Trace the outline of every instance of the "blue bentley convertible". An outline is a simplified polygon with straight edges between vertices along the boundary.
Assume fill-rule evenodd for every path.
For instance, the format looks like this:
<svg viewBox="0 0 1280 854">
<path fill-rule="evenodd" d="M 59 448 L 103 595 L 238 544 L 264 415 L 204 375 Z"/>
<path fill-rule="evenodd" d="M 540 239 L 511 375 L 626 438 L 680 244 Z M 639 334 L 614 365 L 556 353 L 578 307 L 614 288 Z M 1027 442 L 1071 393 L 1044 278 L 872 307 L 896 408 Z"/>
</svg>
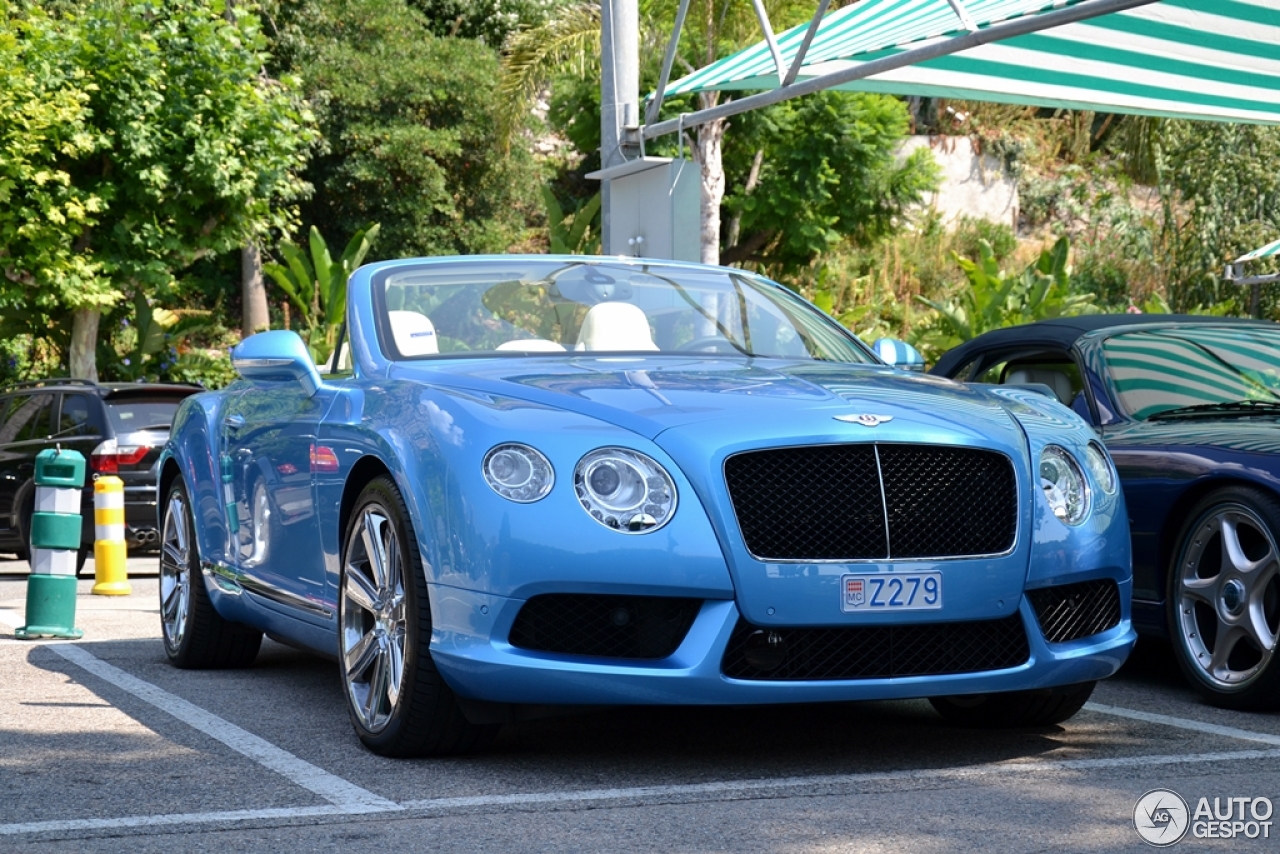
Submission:
<svg viewBox="0 0 1280 854">
<path fill-rule="evenodd" d="M 238 382 L 185 401 L 161 465 L 161 614 L 165 649 L 179 668 L 250 665 L 264 634 L 335 658 L 357 736 L 384 755 L 437 755 L 472 750 L 501 725 L 549 705 L 789 703 L 927 697 L 946 718 L 967 725 L 1041 725 L 1069 719 L 1132 649 L 1130 535 L 1113 464 L 1089 426 L 1060 403 L 1026 389 L 979 389 L 890 366 L 832 319 L 776 283 L 739 270 L 641 259 L 499 256 L 392 261 L 363 266 L 350 280 L 346 323 L 332 365 L 317 369 L 298 335 L 284 330 L 255 334 L 233 350 Z"/>
</svg>

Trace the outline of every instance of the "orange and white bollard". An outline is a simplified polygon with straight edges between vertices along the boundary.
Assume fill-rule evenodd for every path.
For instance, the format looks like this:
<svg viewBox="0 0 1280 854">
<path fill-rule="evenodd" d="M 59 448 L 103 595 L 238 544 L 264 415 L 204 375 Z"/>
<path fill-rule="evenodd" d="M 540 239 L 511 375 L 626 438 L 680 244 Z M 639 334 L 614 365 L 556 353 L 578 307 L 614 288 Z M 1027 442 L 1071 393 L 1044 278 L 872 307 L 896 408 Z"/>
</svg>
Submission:
<svg viewBox="0 0 1280 854">
<path fill-rule="evenodd" d="M 94 546 L 95 566 L 95 583 L 91 593 L 102 595 L 130 595 L 131 589 L 127 574 L 127 548 L 125 538 L 124 503 L 123 482 L 116 476 L 102 476 L 97 478 L 94 485 L 95 497 L 95 542 Z"/>
</svg>

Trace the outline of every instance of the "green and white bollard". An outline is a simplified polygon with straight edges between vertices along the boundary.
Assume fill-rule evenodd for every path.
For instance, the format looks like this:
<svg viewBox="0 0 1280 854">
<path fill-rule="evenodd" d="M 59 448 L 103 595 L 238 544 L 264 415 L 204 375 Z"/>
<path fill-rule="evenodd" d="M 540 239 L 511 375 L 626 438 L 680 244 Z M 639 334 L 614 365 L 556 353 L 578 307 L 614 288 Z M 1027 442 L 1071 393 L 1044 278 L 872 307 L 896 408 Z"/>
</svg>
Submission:
<svg viewBox="0 0 1280 854">
<path fill-rule="evenodd" d="M 30 556 L 32 571 L 28 581 L 26 608 L 27 624 L 14 632 L 19 639 L 52 638 L 79 639 L 84 632 L 74 627 L 77 588 L 76 567 L 81 540 L 81 492 L 85 479 L 85 459 L 79 452 L 48 449 L 37 455 L 35 466 L 36 501 L 31 523 Z"/>
</svg>

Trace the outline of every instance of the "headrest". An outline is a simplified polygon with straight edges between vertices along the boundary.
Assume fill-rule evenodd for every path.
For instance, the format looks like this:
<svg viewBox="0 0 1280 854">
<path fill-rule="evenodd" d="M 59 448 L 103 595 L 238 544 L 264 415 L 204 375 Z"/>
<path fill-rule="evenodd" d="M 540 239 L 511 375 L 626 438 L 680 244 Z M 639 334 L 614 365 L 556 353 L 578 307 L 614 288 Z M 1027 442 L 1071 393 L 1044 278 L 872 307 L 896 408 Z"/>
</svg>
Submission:
<svg viewBox="0 0 1280 854">
<path fill-rule="evenodd" d="M 656 351 L 660 348 L 653 341 L 647 318 L 642 309 L 632 304 L 623 302 L 605 302 L 592 306 L 587 313 L 579 333 L 577 349 L 589 351 Z"/>
<path fill-rule="evenodd" d="M 1004 380 L 1004 384 L 1015 384 L 1038 383 L 1045 385 L 1052 389 L 1058 400 L 1064 404 L 1070 405 L 1073 394 L 1070 378 L 1064 372 L 1041 368 L 1020 368 L 1009 372 Z"/>
<path fill-rule="evenodd" d="M 415 311 L 393 310 L 388 312 L 388 316 L 396 347 L 402 356 L 410 358 L 437 354 L 439 350 L 437 337 L 433 323 L 427 316 Z"/>
</svg>

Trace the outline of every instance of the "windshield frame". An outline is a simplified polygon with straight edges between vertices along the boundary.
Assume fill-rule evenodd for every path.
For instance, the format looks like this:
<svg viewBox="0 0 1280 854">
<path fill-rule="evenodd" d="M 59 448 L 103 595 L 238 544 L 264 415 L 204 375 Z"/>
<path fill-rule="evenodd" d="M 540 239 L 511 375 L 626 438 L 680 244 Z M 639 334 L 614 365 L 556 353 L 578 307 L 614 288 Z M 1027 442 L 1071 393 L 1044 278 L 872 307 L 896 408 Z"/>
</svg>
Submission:
<svg viewBox="0 0 1280 854">
<path fill-rule="evenodd" d="M 737 358 L 771 358 L 856 364 L 883 364 L 871 348 L 829 315 L 784 286 L 747 271 L 654 259 L 611 258 L 595 256 L 533 256 L 511 255 L 440 259 L 422 259 L 421 263 L 400 264 L 373 272 L 369 282 L 377 349 L 390 362 L 526 357 L 577 358 L 619 355 Z M 559 315 L 562 306 L 581 313 L 601 302 L 640 303 L 631 290 L 660 294 L 663 282 L 699 316 L 729 346 L 712 351 L 659 348 L 665 334 L 661 329 L 653 335 L 655 347 L 637 350 L 609 349 L 577 349 L 567 341 L 567 323 L 559 340 L 548 337 L 564 350 L 483 349 L 467 350 L 452 349 L 455 340 L 442 331 L 437 338 L 441 352 L 407 356 L 397 347 L 389 312 L 406 308 L 404 301 L 392 310 L 388 292 L 416 275 L 444 280 L 452 272 L 482 275 L 477 305 L 496 287 L 520 282 L 549 288 L 545 296 Z M 557 286 L 564 276 L 585 267 L 589 269 L 584 278 L 595 276 L 605 291 L 615 285 L 628 296 L 610 296 L 592 303 L 573 299 L 575 292 L 561 293 Z M 761 325 L 771 323 L 797 340 L 800 352 L 758 353 L 748 350 Z M 700 307 L 696 294 L 713 294 L 707 287 L 718 277 L 723 277 L 715 292 L 729 296 L 736 322 L 731 329 Z M 652 327 L 655 315 L 641 304 Z M 521 271 L 538 273 L 537 278 L 517 275 Z M 662 311 L 671 315 L 676 311 L 669 304 Z M 488 282 L 482 279 L 487 268 L 491 273 Z M 519 337 L 509 343 L 528 339 Z"/>
</svg>

